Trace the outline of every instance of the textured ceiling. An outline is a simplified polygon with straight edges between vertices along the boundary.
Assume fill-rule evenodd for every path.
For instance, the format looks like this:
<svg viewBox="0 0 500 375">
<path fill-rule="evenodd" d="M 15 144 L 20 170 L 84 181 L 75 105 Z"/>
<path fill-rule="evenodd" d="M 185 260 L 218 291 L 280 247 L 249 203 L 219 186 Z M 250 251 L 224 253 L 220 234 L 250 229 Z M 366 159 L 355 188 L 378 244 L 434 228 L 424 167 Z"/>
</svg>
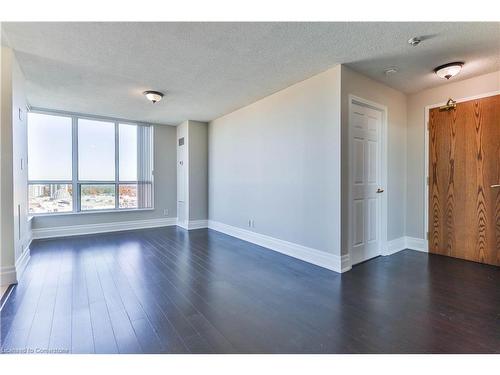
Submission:
<svg viewBox="0 0 500 375">
<path fill-rule="evenodd" d="M 33 106 L 176 125 L 185 119 L 209 121 L 340 63 L 403 92 L 409 93 L 446 83 L 431 72 L 434 67 L 455 59 L 467 62 L 457 80 L 500 69 L 500 23 L 221 23 L 2 23 L 3 40 L 13 48 L 28 82 L 28 101 Z M 167 95 L 162 102 L 153 105 L 140 94 L 147 89 L 164 91 Z M 407 40 L 414 36 L 423 36 L 425 40 L 417 47 L 408 46 Z M 398 74 L 386 77 L 383 70 L 390 66 L 398 66 Z"/>
</svg>

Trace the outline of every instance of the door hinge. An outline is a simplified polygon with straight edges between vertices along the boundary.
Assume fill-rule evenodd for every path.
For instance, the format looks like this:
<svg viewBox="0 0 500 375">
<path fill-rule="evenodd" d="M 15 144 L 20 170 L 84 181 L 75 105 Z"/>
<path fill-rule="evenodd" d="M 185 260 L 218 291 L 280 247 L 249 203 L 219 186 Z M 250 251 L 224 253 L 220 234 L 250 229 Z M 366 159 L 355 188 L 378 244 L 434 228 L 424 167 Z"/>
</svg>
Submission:
<svg viewBox="0 0 500 375">
<path fill-rule="evenodd" d="M 428 177 L 426 178 L 427 184 L 428 186 L 430 183 L 430 178 Z"/>
<path fill-rule="evenodd" d="M 430 236 L 429 232 L 427 230 L 426 235 L 426 239 L 429 240 Z"/>
</svg>

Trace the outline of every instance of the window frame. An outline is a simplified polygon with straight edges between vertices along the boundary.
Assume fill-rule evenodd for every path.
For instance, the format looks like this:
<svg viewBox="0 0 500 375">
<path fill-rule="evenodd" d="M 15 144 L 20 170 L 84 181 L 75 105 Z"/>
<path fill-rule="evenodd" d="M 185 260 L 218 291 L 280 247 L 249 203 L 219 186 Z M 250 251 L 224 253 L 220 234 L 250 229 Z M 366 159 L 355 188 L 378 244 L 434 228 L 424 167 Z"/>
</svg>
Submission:
<svg viewBox="0 0 500 375">
<path fill-rule="evenodd" d="M 48 115 L 71 118 L 72 150 L 72 180 L 27 180 L 28 208 L 28 216 L 45 216 L 85 214 L 137 211 L 148 211 L 155 210 L 155 200 L 154 141 L 154 126 L 143 122 L 103 116 L 85 114 L 39 108 L 30 108 L 29 112 Z M 141 181 L 121 181 L 119 178 L 119 124 L 124 124 L 140 126 L 150 126 L 152 134 L 152 154 L 151 201 L 151 207 L 139 208 L 119 208 L 119 185 L 134 184 L 139 185 Z M 115 166 L 115 180 L 79 180 L 78 172 L 78 120 L 80 119 L 108 122 L 114 123 L 115 158 L 114 160 Z M 35 213 L 29 212 L 29 185 L 35 185 L 37 184 L 68 184 L 72 185 L 72 211 L 64 212 L 55 212 Z M 111 209 L 103 209 L 81 210 L 81 185 L 114 185 L 115 189 L 115 208 Z M 29 159 L 27 164 L 29 169 Z"/>
</svg>

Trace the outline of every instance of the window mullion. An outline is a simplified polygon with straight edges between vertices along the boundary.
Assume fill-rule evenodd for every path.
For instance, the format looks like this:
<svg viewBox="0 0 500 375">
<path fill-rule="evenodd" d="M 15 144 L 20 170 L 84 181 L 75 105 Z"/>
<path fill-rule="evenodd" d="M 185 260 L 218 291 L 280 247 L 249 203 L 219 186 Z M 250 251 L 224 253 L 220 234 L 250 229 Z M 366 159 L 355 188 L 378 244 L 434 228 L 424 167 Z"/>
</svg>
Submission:
<svg viewBox="0 0 500 375">
<path fill-rule="evenodd" d="M 72 179 L 73 201 L 73 212 L 80 212 L 80 194 L 78 184 L 78 120 L 74 115 L 72 118 Z"/>
<path fill-rule="evenodd" d="M 119 126 L 118 122 L 115 122 L 115 209 L 119 209 Z"/>
</svg>

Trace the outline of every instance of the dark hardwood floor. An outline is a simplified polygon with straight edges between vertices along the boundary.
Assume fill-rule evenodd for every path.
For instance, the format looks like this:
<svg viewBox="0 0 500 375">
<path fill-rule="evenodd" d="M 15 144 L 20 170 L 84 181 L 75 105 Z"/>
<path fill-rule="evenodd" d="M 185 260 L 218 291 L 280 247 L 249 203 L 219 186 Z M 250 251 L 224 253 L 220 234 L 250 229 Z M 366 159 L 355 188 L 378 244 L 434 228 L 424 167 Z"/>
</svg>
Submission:
<svg viewBox="0 0 500 375">
<path fill-rule="evenodd" d="M 176 227 L 163 228 L 39 241 L 32 243 L 31 260 L 25 273 L 1 312 L 1 346 L 4 353 L 28 350 L 82 353 L 485 353 L 500 352 L 500 268 L 407 250 L 388 257 L 380 257 L 355 267 L 351 271 L 341 275 L 211 230 L 202 229 L 188 232 Z"/>
</svg>

